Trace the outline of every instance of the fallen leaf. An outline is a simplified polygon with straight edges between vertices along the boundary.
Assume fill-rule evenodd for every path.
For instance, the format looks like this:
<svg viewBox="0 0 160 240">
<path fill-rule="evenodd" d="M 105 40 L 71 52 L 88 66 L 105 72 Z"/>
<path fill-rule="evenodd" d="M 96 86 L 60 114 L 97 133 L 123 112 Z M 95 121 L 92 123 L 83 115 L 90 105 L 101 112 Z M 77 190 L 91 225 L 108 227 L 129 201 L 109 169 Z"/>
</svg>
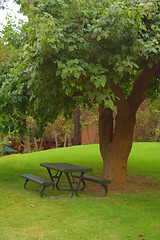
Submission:
<svg viewBox="0 0 160 240">
<path fill-rule="evenodd" d="M 120 207 L 119 203 L 118 205 L 117 203 L 116 207 Z"/>
<path fill-rule="evenodd" d="M 8 196 L 3 197 L 6 199 L 8 199 Z"/>
<path fill-rule="evenodd" d="M 50 196 L 49 198 L 53 199 L 57 198 L 55 196 Z"/>
<path fill-rule="evenodd" d="M 30 205 L 30 207 L 35 208 L 35 205 L 31 204 L 33 205 Z"/>
<path fill-rule="evenodd" d="M 144 236 L 144 235 L 145 234 L 141 233 L 138 235 L 139 237 Z"/>
<path fill-rule="evenodd" d="M 129 234 L 127 234 L 127 237 L 131 237 L 131 235 Z"/>
</svg>

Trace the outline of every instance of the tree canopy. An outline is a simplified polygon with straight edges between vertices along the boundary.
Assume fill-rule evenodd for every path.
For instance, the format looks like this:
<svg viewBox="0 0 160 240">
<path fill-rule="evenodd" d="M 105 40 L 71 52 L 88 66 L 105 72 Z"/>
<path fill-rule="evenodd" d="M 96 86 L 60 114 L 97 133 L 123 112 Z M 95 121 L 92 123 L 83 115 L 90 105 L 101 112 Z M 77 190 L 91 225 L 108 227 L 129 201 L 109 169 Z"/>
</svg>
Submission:
<svg viewBox="0 0 160 240">
<path fill-rule="evenodd" d="M 95 0 L 31 0 L 27 2 L 24 0 L 15 1 L 21 5 L 21 11 L 28 16 L 28 21 L 18 28 L 9 23 L 4 30 L 3 40 L 6 48 L 10 56 L 10 60 L 1 65 L 0 84 L 0 102 L 1 108 L 0 113 L 2 124 L 2 130 L 15 130 L 14 123 L 17 129 L 23 130 L 22 126 L 25 121 L 25 115 L 30 115 L 37 120 L 37 124 L 43 126 L 48 122 L 53 121 L 62 110 L 69 116 L 78 104 L 91 107 L 97 102 L 100 107 L 100 121 L 103 117 L 106 129 L 100 137 L 100 144 L 106 142 L 107 145 L 113 143 L 119 131 L 117 126 L 113 130 L 113 109 L 116 109 L 118 118 L 121 115 L 121 120 L 134 118 L 137 110 L 147 95 L 153 100 L 157 97 L 160 90 L 160 81 L 158 77 L 160 70 L 160 0 L 103 0 L 99 1 Z M 106 152 L 101 146 L 101 152 L 103 159 L 105 158 Z M 107 129 L 110 122 L 110 130 Z M 135 123 L 131 124 L 133 129 Z M 102 131 L 99 129 L 100 136 Z"/>
<path fill-rule="evenodd" d="M 133 85 L 137 77 L 147 64 L 150 68 L 153 63 L 159 60 L 160 19 L 160 15 L 159 11 L 160 5 L 159 1 L 92 1 L 30 1 L 30 3 L 23 1 L 16 1 L 22 5 L 21 9 L 24 14 L 28 15 L 29 20 L 18 30 L 14 29 L 11 24 L 6 27 L 4 33 L 4 39 L 8 44 L 8 50 L 10 54 L 10 62 L 1 67 L 1 91 L 6 94 L 1 94 L 1 106 L 9 104 L 4 106 L 6 110 L 15 109 L 14 103 L 18 104 L 18 112 L 33 114 L 35 118 L 40 117 L 44 124 L 48 120 L 53 120 L 53 117 L 57 115 L 62 108 L 68 111 L 73 109 L 77 101 L 90 105 L 97 101 L 99 103 L 104 102 L 106 107 L 113 108 L 115 97 L 111 88 L 111 84 L 115 84 L 121 87 L 121 89 L 126 97 L 130 94 Z M 149 88 L 149 93 L 152 98 L 158 91 L 159 80 L 154 79 Z M 31 105 L 32 111 L 28 109 Z"/>
</svg>

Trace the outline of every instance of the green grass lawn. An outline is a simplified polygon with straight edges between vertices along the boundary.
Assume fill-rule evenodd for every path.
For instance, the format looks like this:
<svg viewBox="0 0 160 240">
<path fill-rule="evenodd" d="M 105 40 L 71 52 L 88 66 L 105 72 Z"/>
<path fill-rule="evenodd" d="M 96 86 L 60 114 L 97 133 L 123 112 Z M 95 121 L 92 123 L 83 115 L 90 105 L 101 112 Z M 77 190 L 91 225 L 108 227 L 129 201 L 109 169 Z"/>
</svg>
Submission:
<svg viewBox="0 0 160 240">
<path fill-rule="evenodd" d="M 73 197 L 69 199 L 42 199 L 37 191 L 27 191 L 23 189 L 23 185 L 24 179 L 20 177 L 22 173 L 30 173 L 48 178 L 48 174 L 45 168 L 39 166 L 41 162 L 65 162 L 87 166 L 93 168 L 93 175 L 101 176 L 102 166 L 102 160 L 99 151 L 98 145 L 79 146 L 67 148 L 62 148 L 37 152 L 29 154 L 21 154 L 6 156 L 0 158 L 0 240 L 7 240 L 76 240 L 80 239 L 85 240 L 136 240 L 141 239 L 152 240 L 156 240 L 160 239 L 160 166 L 160 143 L 134 143 L 128 164 L 128 172 L 133 185 L 135 180 L 137 182 L 132 192 L 132 188 L 120 193 L 109 192 L 106 198 L 81 198 Z"/>
</svg>

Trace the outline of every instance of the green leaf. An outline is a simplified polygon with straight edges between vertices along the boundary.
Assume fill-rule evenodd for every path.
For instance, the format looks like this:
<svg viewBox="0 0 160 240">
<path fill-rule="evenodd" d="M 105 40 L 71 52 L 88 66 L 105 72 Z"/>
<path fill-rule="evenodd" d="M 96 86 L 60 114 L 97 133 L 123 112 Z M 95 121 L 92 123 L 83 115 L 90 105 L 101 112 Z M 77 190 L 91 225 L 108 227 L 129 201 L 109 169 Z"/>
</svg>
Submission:
<svg viewBox="0 0 160 240">
<path fill-rule="evenodd" d="M 76 72 L 78 71 L 74 72 L 74 76 L 76 79 L 80 79 L 79 78 L 81 74 L 81 72 Z"/>
<path fill-rule="evenodd" d="M 98 41 L 102 40 L 101 39 L 101 35 L 98 35 L 97 40 Z"/>
</svg>

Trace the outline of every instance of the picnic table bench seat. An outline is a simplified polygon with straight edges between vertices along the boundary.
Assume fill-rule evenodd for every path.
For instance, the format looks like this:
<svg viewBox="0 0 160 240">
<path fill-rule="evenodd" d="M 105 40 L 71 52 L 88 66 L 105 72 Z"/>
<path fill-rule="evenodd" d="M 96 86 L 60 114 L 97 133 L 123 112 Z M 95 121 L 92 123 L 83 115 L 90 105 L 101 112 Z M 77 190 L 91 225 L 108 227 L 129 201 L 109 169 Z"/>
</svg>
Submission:
<svg viewBox="0 0 160 240">
<path fill-rule="evenodd" d="M 20 176 L 26 179 L 24 183 L 24 188 L 27 189 L 26 186 L 26 185 L 28 181 L 32 181 L 37 183 L 43 186 L 42 187 L 40 190 L 40 194 L 43 199 L 43 190 L 48 186 L 52 186 L 53 188 L 54 184 L 52 181 L 42 178 L 41 177 L 30 174 L 23 174 Z"/>
<path fill-rule="evenodd" d="M 107 187 L 109 183 L 110 185 L 111 181 L 106 179 L 93 176 L 89 175 L 83 175 L 82 181 L 83 179 L 83 181 L 85 180 L 97 183 L 101 185 L 105 190 L 104 194 L 100 196 L 91 196 L 94 197 L 102 197 L 106 196 L 108 190 Z M 80 176 L 81 175 L 77 174 L 72 175 L 76 178 L 80 178 Z"/>
</svg>

